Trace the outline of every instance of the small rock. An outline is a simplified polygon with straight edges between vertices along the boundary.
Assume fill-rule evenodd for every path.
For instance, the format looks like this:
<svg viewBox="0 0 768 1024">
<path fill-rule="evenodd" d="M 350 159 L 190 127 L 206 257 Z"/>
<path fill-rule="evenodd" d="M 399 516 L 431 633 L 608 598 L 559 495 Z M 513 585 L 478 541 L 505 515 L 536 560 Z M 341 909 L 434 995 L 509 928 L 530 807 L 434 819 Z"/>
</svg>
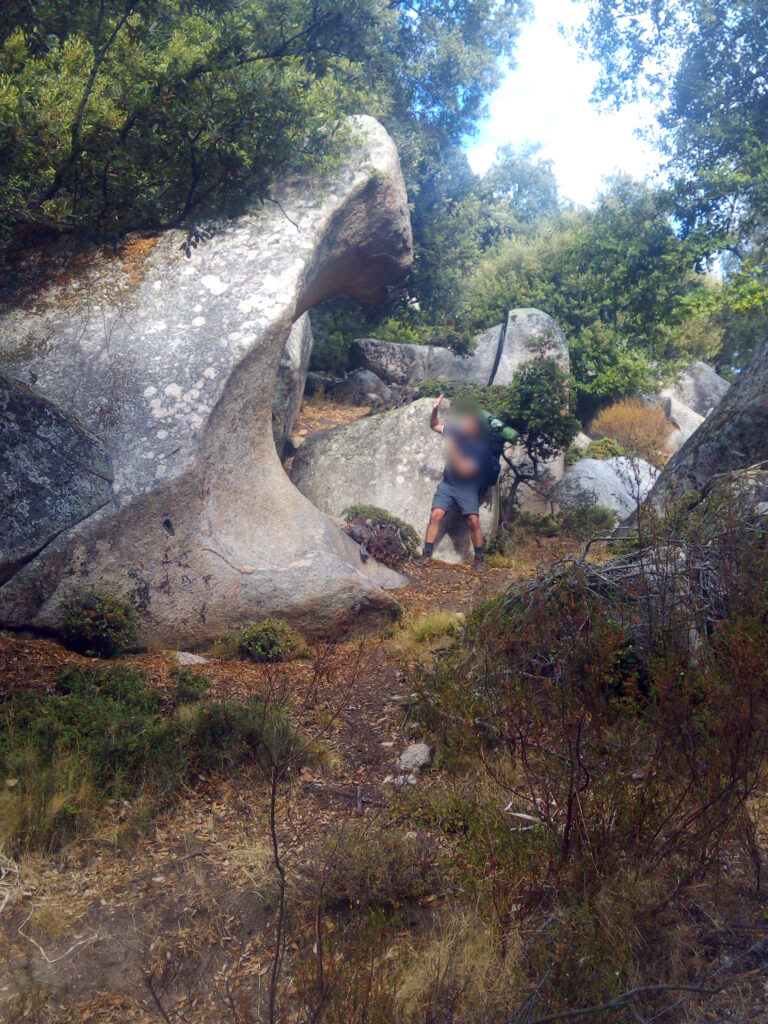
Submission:
<svg viewBox="0 0 768 1024">
<path fill-rule="evenodd" d="M 755 514 L 761 517 L 768 516 L 768 502 L 762 502 L 754 505 L 754 510 Z"/>
<path fill-rule="evenodd" d="M 408 746 L 399 757 L 398 765 L 403 773 L 418 773 L 431 765 L 432 759 L 432 753 L 430 747 L 425 743 L 415 743 Z"/>
<path fill-rule="evenodd" d="M 208 663 L 208 659 L 202 656 L 194 654 L 190 652 L 177 651 L 175 654 L 175 658 L 178 665 L 183 666 L 196 666 L 203 665 Z"/>
</svg>

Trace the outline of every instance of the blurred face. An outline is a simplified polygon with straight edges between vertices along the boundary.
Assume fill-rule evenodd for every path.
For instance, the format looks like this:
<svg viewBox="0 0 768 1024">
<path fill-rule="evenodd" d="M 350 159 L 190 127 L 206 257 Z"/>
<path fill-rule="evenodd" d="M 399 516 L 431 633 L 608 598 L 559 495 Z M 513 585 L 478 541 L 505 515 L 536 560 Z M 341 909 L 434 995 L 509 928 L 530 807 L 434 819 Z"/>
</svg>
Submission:
<svg viewBox="0 0 768 1024">
<path fill-rule="evenodd" d="M 482 428 L 477 418 L 470 414 L 465 414 L 458 420 L 458 428 L 462 435 L 469 438 L 480 438 L 482 435 Z"/>
</svg>

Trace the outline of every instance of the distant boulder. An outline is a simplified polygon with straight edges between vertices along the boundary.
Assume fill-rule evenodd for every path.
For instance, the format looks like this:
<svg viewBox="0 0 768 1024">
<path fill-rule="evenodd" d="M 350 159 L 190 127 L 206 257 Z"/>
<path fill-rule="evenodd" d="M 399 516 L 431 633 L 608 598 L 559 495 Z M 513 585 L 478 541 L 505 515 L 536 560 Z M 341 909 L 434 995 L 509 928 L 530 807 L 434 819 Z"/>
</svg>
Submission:
<svg viewBox="0 0 768 1024">
<path fill-rule="evenodd" d="M 371 406 L 375 408 L 389 403 L 392 399 L 392 391 L 376 374 L 369 370 L 361 369 L 354 371 L 345 378 L 337 382 L 329 391 L 329 397 L 336 402 L 352 406 Z"/>
<path fill-rule="evenodd" d="M 353 341 L 350 358 L 354 366 L 372 371 L 387 383 L 399 385 L 416 385 L 428 380 L 443 381 L 447 383 L 468 383 L 509 386 L 517 369 L 533 358 L 555 358 L 566 370 L 570 367 L 566 337 L 554 319 L 547 314 L 535 309 L 515 309 L 509 313 L 506 323 L 489 329 L 476 336 L 472 354 L 461 356 L 444 347 L 413 345 L 367 338 Z"/>
<path fill-rule="evenodd" d="M 701 417 L 706 418 L 726 395 L 731 387 L 730 383 L 704 362 L 696 361 L 675 380 L 673 384 L 663 390 L 660 394 L 662 398 L 669 397 L 688 407 Z"/>
</svg>

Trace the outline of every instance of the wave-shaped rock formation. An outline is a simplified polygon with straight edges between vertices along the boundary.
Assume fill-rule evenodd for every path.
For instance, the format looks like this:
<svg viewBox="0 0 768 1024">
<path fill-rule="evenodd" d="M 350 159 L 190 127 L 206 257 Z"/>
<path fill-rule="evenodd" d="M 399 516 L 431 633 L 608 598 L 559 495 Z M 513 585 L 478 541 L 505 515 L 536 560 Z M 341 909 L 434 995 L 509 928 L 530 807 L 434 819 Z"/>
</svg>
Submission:
<svg viewBox="0 0 768 1024">
<path fill-rule="evenodd" d="M 400 577 L 378 565 L 360 563 L 357 546 L 291 485 L 281 465 L 273 436 L 273 402 L 276 380 L 293 325 L 316 303 L 338 294 L 373 302 L 384 286 L 399 279 L 412 261 L 412 243 L 406 196 L 395 147 L 379 123 L 361 117 L 348 155 L 330 178 L 295 177 L 276 186 L 271 201 L 226 224 L 187 258 L 181 248 L 186 236 L 176 230 L 126 244 L 121 255 L 97 253 L 77 257 L 62 274 L 0 316 L 0 368 L 4 374 L 2 452 L 5 491 L 0 528 L 0 622 L 11 627 L 53 628 L 60 601 L 75 589 L 95 585 L 137 598 L 145 612 L 144 643 L 183 646 L 202 644 L 258 616 L 280 614 L 311 632 L 327 631 L 371 615 L 393 613 L 397 605 L 382 589 L 400 584 Z"/>
</svg>

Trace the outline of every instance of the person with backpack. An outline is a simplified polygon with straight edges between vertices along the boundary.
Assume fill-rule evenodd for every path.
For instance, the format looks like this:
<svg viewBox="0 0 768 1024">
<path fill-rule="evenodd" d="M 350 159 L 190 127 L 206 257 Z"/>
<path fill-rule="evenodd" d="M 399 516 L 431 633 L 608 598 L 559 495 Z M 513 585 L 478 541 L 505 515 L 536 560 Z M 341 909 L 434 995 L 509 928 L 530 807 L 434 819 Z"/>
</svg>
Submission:
<svg viewBox="0 0 768 1024">
<path fill-rule="evenodd" d="M 484 540 L 479 518 L 481 495 L 488 486 L 489 466 L 492 456 L 487 423 L 481 412 L 469 412 L 462 415 L 455 424 L 441 425 L 439 421 L 439 409 L 445 395 L 440 395 L 433 407 L 430 419 L 430 428 L 443 436 L 447 443 L 447 455 L 443 478 L 435 493 L 422 556 L 427 561 L 431 560 L 439 534 L 440 524 L 448 511 L 457 505 L 468 524 L 474 548 L 476 570 L 484 572 Z"/>
</svg>

